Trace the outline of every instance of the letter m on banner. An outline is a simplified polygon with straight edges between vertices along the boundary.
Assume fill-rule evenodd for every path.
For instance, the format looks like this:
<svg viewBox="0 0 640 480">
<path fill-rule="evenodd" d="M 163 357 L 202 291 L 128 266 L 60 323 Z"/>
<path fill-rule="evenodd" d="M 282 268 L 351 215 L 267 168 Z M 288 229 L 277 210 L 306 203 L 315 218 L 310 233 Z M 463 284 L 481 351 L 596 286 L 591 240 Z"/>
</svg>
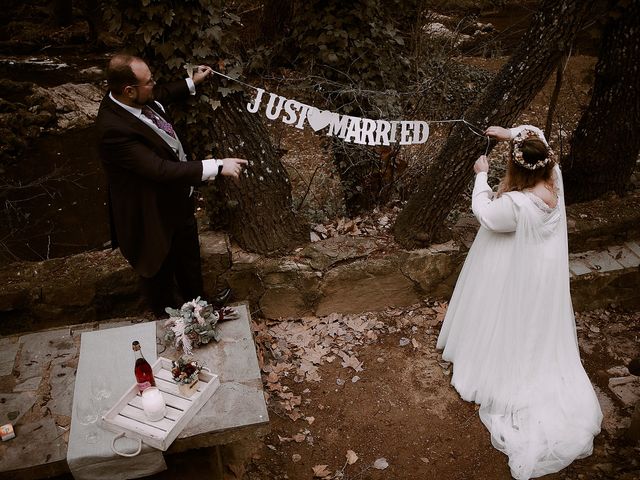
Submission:
<svg viewBox="0 0 640 480">
<path fill-rule="evenodd" d="M 349 120 L 350 122 L 351 117 L 346 115 L 339 115 L 335 114 L 337 115 L 333 115 L 329 124 L 328 136 L 338 136 L 343 139 L 345 138 L 348 130 Z"/>
</svg>

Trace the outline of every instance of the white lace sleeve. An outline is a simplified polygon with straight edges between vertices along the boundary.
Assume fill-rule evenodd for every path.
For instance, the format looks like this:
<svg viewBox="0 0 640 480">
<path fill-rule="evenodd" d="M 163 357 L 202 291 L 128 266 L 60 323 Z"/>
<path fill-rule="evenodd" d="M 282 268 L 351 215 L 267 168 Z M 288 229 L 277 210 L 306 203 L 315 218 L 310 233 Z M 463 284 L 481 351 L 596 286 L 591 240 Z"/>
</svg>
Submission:
<svg viewBox="0 0 640 480">
<path fill-rule="evenodd" d="M 487 173 L 481 172 L 476 177 L 474 189 L 472 197 L 472 209 L 474 214 L 483 227 L 495 232 L 512 232 L 516 230 L 517 222 L 515 205 L 512 200 L 508 195 L 504 195 L 499 198 L 492 200 L 491 197 L 493 192 L 487 183 Z"/>
</svg>

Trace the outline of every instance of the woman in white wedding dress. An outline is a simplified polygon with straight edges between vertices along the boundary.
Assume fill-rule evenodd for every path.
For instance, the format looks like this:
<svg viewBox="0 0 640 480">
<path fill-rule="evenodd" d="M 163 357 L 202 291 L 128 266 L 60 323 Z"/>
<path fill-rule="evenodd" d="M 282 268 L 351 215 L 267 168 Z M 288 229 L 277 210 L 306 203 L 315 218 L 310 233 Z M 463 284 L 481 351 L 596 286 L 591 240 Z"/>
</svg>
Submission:
<svg viewBox="0 0 640 480">
<path fill-rule="evenodd" d="M 464 400 L 480 404 L 480 418 L 491 434 L 492 444 L 508 456 L 512 476 L 519 480 L 533 478 L 561 470 L 574 460 L 591 454 L 594 436 L 599 433 L 602 416 L 597 397 L 580 361 L 569 283 L 567 233 L 562 176 L 543 134 L 538 128 L 526 125 L 511 129 L 491 126 L 484 134 L 499 140 L 511 140 L 511 152 L 506 174 L 495 198 L 487 182 L 488 163 L 485 156 L 481 156 L 474 167 L 476 175 L 471 208 L 481 225 L 458 279 L 437 343 L 445 360 L 453 362 L 452 384 Z"/>
</svg>

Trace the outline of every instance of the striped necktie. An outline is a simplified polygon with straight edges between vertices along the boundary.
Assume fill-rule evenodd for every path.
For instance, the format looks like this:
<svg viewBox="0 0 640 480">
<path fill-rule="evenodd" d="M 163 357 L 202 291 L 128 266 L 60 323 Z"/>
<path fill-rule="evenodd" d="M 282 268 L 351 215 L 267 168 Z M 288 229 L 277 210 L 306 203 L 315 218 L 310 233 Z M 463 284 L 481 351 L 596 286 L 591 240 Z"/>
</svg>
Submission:
<svg viewBox="0 0 640 480">
<path fill-rule="evenodd" d="M 176 140 L 177 137 L 173 128 L 171 124 L 158 115 L 154 110 L 146 105 L 142 107 L 142 114 L 153 122 L 158 128 L 162 130 Z"/>
</svg>

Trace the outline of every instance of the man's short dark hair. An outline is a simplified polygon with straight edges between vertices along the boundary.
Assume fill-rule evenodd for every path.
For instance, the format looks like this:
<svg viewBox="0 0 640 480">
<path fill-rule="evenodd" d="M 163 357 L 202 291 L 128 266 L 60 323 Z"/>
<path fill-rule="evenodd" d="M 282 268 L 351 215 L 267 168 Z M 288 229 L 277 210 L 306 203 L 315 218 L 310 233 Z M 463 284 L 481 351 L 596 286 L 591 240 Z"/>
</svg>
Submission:
<svg viewBox="0 0 640 480">
<path fill-rule="evenodd" d="M 127 54 L 115 54 L 110 60 L 106 69 L 106 75 L 108 86 L 110 91 L 116 94 L 122 94 L 125 87 L 131 85 L 135 85 L 139 82 L 131 68 L 131 64 L 135 61 L 143 61 L 138 57 Z"/>
</svg>

